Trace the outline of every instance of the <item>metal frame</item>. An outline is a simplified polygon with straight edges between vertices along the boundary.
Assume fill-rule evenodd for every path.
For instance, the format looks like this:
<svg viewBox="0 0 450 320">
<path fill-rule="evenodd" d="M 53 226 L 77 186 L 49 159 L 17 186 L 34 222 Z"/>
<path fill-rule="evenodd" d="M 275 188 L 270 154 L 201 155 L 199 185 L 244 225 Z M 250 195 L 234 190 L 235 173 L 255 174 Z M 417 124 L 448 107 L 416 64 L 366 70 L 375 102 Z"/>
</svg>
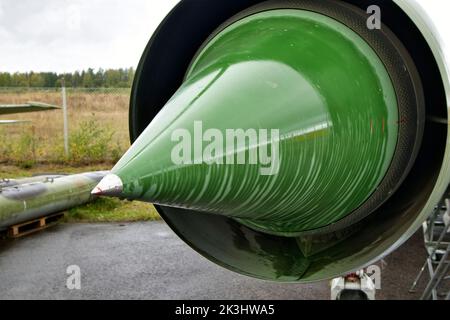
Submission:
<svg viewBox="0 0 450 320">
<path fill-rule="evenodd" d="M 447 292 L 440 292 L 439 289 L 445 289 L 446 281 L 450 281 L 450 203 L 449 194 L 447 191 L 446 195 L 433 212 L 426 222 L 423 223 L 424 244 L 428 254 L 424 264 L 412 285 L 410 292 L 415 292 L 419 281 L 427 270 L 429 280 L 422 294 L 421 299 L 426 300 L 430 299 L 435 300 L 440 300 L 444 295 L 446 300 L 450 300 L 450 290 Z"/>
</svg>

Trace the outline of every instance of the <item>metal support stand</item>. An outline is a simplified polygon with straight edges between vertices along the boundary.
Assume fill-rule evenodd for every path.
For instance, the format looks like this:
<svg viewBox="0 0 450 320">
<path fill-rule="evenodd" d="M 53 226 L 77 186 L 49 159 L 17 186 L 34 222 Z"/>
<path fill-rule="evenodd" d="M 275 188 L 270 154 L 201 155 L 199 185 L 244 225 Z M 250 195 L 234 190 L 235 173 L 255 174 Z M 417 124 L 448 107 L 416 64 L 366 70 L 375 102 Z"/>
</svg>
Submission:
<svg viewBox="0 0 450 320">
<path fill-rule="evenodd" d="M 449 274 L 450 268 L 450 201 L 447 191 L 445 198 L 438 205 L 433 213 L 423 225 L 424 241 L 428 255 L 424 264 L 414 282 L 409 292 L 415 292 L 418 283 L 427 269 L 429 276 L 429 281 L 421 297 L 422 301 L 431 299 L 436 300 L 443 299 L 450 300 L 450 291 L 449 287 L 450 281 L 450 276 Z"/>
</svg>

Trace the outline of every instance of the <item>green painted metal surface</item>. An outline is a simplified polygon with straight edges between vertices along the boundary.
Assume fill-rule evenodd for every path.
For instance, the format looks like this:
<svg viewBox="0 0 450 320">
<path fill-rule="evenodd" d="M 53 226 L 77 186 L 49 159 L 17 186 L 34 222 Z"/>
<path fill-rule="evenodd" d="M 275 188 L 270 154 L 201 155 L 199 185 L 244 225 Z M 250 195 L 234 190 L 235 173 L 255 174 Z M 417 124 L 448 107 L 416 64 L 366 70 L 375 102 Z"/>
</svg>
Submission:
<svg viewBox="0 0 450 320">
<path fill-rule="evenodd" d="M 351 230 L 352 235 L 338 241 L 331 241 L 334 235 L 330 235 L 329 248 L 306 257 L 302 252 L 302 239 L 268 235 L 248 228 L 231 218 L 188 209 L 156 205 L 157 210 L 178 236 L 201 255 L 217 264 L 239 273 L 266 280 L 308 282 L 328 279 L 361 269 L 379 260 L 396 249 L 415 232 L 433 209 L 448 186 L 449 179 L 448 126 L 436 125 L 427 128 L 423 146 L 420 152 L 421 161 L 413 168 L 409 177 L 385 204 L 364 220 L 362 224 Z M 197 0 L 183 0 L 161 24 L 142 56 L 134 83 L 130 109 L 130 131 L 133 143 L 149 122 L 167 101 L 167 96 L 180 81 L 180 73 L 187 72 L 183 57 L 193 57 L 191 49 L 198 46 L 198 40 L 185 34 L 200 35 L 205 29 L 211 32 L 211 25 L 199 18 L 203 11 L 197 11 Z M 424 62 L 430 75 L 421 79 L 427 83 L 438 83 L 424 92 L 429 100 L 430 96 L 440 97 L 433 103 L 446 112 L 450 95 L 448 70 L 441 44 L 436 37 L 437 31 L 420 6 L 409 0 L 397 0 L 382 4 L 382 12 L 391 12 L 390 17 L 385 16 L 381 33 L 399 30 L 393 27 L 398 21 L 402 30 L 412 30 L 411 26 L 416 24 L 425 38 L 422 42 L 416 33 L 407 35 L 426 52 Z M 366 29 L 366 7 L 360 4 L 349 11 L 347 1 L 303 0 L 272 2 L 272 7 L 295 7 L 317 12 L 327 11 L 326 15 L 343 18 L 333 13 L 333 9 L 346 17 L 341 21 L 355 21 L 354 30 Z M 202 8 L 211 11 L 210 19 L 216 18 L 215 27 L 230 16 L 224 11 L 231 2 L 216 0 L 212 6 L 207 4 Z M 248 1 L 233 3 L 236 12 L 246 8 Z M 409 22 L 399 19 L 404 10 L 413 21 Z M 250 11 L 267 10 L 268 4 L 264 3 Z M 360 21 L 351 15 L 350 11 L 360 12 Z M 399 68 L 409 70 L 407 63 L 399 63 Z M 323 241 L 319 241 L 317 247 L 323 250 Z M 420 59 L 414 53 L 411 58 Z M 174 51 L 168 54 L 169 47 Z M 369 33 L 379 33 L 374 30 Z"/>
<path fill-rule="evenodd" d="M 282 9 L 255 14 L 239 21 L 222 31 L 201 50 L 192 65 L 182 86 L 112 171 L 120 177 L 124 184 L 123 197 L 232 217 L 241 223 L 267 233 L 290 236 L 329 225 L 348 215 L 366 201 L 383 179 L 390 164 L 396 147 L 398 113 L 395 93 L 389 76 L 382 62 L 368 44 L 349 28 L 333 19 L 309 11 Z M 245 143 L 231 151 L 226 148 L 227 132 L 231 130 L 242 129 L 249 134 Z M 177 144 L 183 140 L 180 128 L 191 141 L 189 154 Z M 273 156 L 279 154 L 278 164 L 274 156 L 269 164 L 263 164 L 260 155 L 264 151 Z M 173 157 L 174 150 L 186 160 L 183 164 L 175 163 Z M 238 164 L 239 153 L 243 153 L 246 160 L 244 164 Z M 252 155 L 257 157 L 257 163 L 251 163 Z M 259 134 L 255 140 L 252 129 Z"/>
</svg>

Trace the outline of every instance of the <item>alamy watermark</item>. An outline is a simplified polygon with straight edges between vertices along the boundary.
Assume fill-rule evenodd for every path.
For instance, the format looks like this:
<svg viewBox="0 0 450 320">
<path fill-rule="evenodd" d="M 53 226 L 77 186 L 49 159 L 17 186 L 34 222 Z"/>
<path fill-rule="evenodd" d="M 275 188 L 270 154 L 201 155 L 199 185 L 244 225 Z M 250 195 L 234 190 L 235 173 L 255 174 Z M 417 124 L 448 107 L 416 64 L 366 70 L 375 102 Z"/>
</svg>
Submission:
<svg viewBox="0 0 450 320">
<path fill-rule="evenodd" d="M 81 270 L 79 266 L 77 265 L 71 265 L 67 267 L 66 272 L 69 276 L 67 277 L 66 284 L 67 289 L 72 290 L 81 290 Z"/>
<path fill-rule="evenodd" d="M 368 267 L 367 267 L 365 271 L 363 270 L 359 271 L 362 273 L 364 273 L 368 275 L 374 284 L 376 289 L 377 290 L 381 290 L 381 267 L 377 265 L 372 265 Z"/>
<path fill-rule="evenodd" d="M 376 5 L 372 5 L 367 8 L 367 14 L 371 15 L 370 16 L 367 20 L 367 28 L 370 30 L 380 30 L 381 28 L 381 8 Z"/>
<path fill-rule="evenodd" d="M 280 148 L 279 144 L 280 140 L 280 131 L 277 129 L 226 129 L 225 131 L 213 128 L 204 130 L 202 121 L 194 121 L 193 134 L 187 128 L 179 128 L 173 131 L 171 137 L 171 141 L 177 143 L 173 148 L 171 154 L 171 159 L 174 164 L 179 165 L 197 165 L 201 164 L 234 165 L 259 165 L 261 175 L 274 175 L 278 174 L 280 166 Z"/>
</svg>

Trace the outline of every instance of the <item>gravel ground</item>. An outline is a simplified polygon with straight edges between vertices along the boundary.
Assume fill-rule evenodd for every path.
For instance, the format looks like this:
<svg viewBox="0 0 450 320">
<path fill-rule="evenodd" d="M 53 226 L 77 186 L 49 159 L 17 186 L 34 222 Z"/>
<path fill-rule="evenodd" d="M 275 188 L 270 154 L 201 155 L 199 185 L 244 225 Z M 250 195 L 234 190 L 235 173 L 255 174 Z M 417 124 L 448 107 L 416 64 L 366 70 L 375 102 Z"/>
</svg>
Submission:
<svg viewBox="0 0 450 320">
<path fill-rule="evenodd" d="M 280 284 L 253 279 L 233 273 L 217 266 L 202 257 L 177 238 L 173 232 L 162 222 L 141 222 L 125 224 L 61 224 L 39 233 L 15 240 L 0 241 L 0 299 L 329 299 L 329 282 L 309 284 Z M 382 274 L 382 290 L 377 292 L 377 299 L 414 299 L 420 297 L 420 292 L 409 295 L 408 290 L 425 259 L 425 253 L 421 233 L 419 232 L 397 251 L 384 259 Z M 67 275 L 66 270 L 69 265 L 78 265 L 81 270 L 81 290 L 69 290 L 66 286 Z"/>
</svg>

